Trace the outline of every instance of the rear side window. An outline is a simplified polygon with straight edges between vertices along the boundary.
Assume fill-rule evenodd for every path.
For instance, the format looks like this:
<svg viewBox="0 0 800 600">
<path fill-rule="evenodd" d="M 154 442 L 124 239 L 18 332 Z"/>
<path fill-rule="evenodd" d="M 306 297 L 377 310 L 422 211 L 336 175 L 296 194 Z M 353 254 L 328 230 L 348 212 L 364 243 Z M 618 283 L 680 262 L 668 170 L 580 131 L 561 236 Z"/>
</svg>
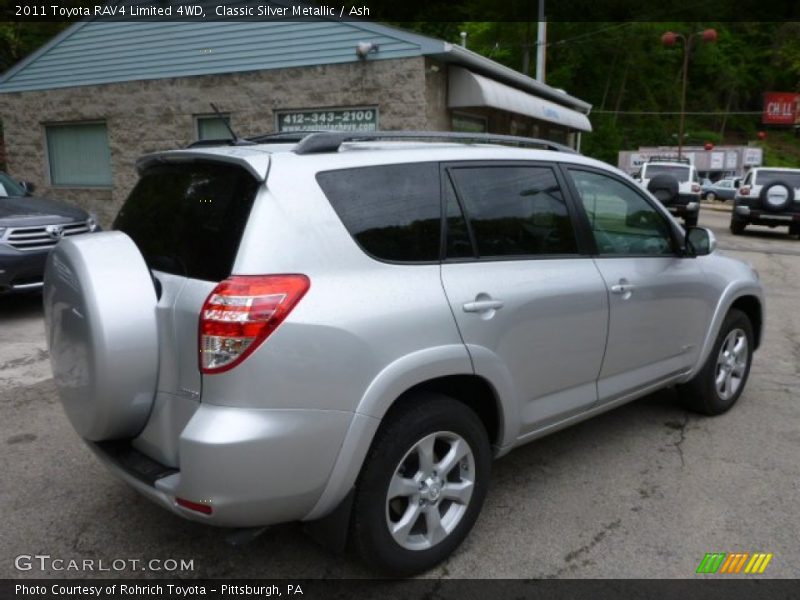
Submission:
<svg viewBox="0 0 800 600">
<path fill-rule="evenodd" d="M 127 233 L 138 246 L 150 268 L 174 274 L 202 280 L 219 281 L 230 275 L 238 248 L 258 187 L 258 182 L 245 170 L 237 166 L 214 163 L 187 163 L 156 165 L 146 170 L 126 201 L 115 221 L 114 228 Z"/>
<path fill-rule="evenodd" d="M 483 167 L 455 168 L 450 171 L 460 197 L 476 242 L 479 257 L 515 257 L 577 254 L 577 241 L 565 201 L 553 170 L 549 167 L 529 166 L 504 166 L 500 167 Z"/>
<path fill-rule="evenodd" d="M 377 259 L 396 262 L 423 262 L 438 261 L 440 252 L 441 211 L 439 185 L 439 169 L 437 163 L 416 163 L 355 168 L 317 173 L 317 181 L 337 214 L 349 232 L 365 252 Z"/>
<path fill-rule="evenodd" d="M 795 188 L 800 189 L 800 171 L 795 172 L 789 171 L 761 169 L 755 175 L 756 185 L 767 185 L 774 182 L 783 182 Z"/>
</svg>

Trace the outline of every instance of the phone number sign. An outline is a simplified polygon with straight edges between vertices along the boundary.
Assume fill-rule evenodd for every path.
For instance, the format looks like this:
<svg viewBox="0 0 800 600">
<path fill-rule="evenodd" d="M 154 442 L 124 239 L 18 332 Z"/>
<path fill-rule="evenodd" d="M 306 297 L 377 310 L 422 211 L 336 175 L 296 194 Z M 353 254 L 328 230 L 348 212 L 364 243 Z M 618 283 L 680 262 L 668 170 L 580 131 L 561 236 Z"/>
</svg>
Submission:
<svg viewBox="0 0 800 600">
<path fill-rule="evenodd" d="M 326 130 L 345 131 L 377 131 L 379 119 L 377 107 L 355 107 L 351 108 L 321 109 L 315 110 L 288 110 L 276 112 L 277 132 Z"/>
</svg>

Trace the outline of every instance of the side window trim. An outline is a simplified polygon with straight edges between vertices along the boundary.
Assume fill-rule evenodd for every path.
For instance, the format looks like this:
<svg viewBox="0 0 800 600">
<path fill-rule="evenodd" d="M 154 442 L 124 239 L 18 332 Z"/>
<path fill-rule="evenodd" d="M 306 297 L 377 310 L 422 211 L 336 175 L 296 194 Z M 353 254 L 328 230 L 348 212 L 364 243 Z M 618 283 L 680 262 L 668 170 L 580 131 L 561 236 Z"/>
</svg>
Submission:
<svg viewBox="0 0 800 600">
<path fill-rule="evenodd" d="M 440 262 L 461 262 L 476 261 L 480 258 L 478 253 L 477 244 L 468 214 L 463 202 L 456 183 L 450 172 L 449 163 L 440 163 L 440 191 L 442 227 L 441 240 Z M 466 257 L 448 258 L 447 254 L 449 230 L 449 226 L 448 222 L 446 186 L 449 186 L 452 191 L 461 215 L 464 220 L 472 251 L 472 257 Z"/>
<path fill-rule="evenodd" d="M 592 256 L 592 246 L 588 245 L 582 230 L 578 209 L 572 199 L 572 194 L 567 190 L 568 179 L 561 171 L 557 162 L 545 161 L 515 160 L 477 160 L 473 161 L 454 161 L 441 163 L 443 186 L 445 177 L 450 181 L 463 217 L 465 220 L 473 250 L 473 258 L 446 258 L 447 232 L 446 223 L 443 229 L 443 243 L 442 263 L 491 262 L 515 260 L 546 260 L 570 258 L 588 258 Z M 450 171 L 461 168 L 482 168 L 521 167 L 525 166 L 551 169 L 561 191 L 570 221 L 575 234 L 577 246 L 577 253 L 571 254 L 549 254 L 537 255 L 481 257 L 479 253 L 477 243 L 468 211 L 463 200 L 463 195 Z M 446 208 L 444 204 L 444 187 L 442 187 L 442 218 L 446 221 Z"/>
<path fill-rule="evenodd" d="M 650 258 L 655 256 L 646 254 L 638 255 L 626 255 L 600 254 L 597 248 L 589 219 L 585 209 L 582 204 L 580 195 L 569 172 L 570 171 L 582 171 L 607 177 L 623 185 L 640 197 L 659 215 L 667 227 L 673 244 L 673 256 L 681 257 L 680 249 L 683 242 L 675 225 L 664 208 L 658 205 L 646 194 L 623 178 L 612 172 L 586 165 L 567 163 L 558 163 L 566 180 L 570 196 L 574 197 L 574 202 L 584 226 L 590 237 L 590 241 L 593 249 L 592 256 L 607 258 L 633 258 L 637 257 Z"/>
</svg>

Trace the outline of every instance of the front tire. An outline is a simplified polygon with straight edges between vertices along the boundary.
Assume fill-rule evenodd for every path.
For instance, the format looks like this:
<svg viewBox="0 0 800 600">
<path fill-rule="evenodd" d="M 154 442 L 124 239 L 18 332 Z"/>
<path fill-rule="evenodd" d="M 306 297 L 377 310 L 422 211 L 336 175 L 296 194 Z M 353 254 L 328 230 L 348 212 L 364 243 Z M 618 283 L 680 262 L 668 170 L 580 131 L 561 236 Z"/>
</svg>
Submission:
<svg viewBox="0 0 800 600">
<path fill-rule="evenodd" d="M 487 492 L 491 466 L 491 450 L 486 430 L 477 415 L 465 405 L 443 395 L 428 393 L 417 396 L 388 415 L 377 434 L 358 480 L 353 511 L 353 538 L 357 552 L 365 562 L 378 570 L 394 575 L 410 575 L 428 570 L 449 556 L 465 538 L 475 523 Z"/>
<path fill-rule="evenodd" d="M 736 309 L 731 309 L 725 319 L 710 354 L 702 368 L 692 380 L 678 387 L 679 394 L 686 407 L 696 412 L 707 415 L 718 415 L 727 411 L 736 403 L 743 391 L 749 375 L 752 359 L 754 334 L 751 323 L 747 315 Z"/>
</svg>

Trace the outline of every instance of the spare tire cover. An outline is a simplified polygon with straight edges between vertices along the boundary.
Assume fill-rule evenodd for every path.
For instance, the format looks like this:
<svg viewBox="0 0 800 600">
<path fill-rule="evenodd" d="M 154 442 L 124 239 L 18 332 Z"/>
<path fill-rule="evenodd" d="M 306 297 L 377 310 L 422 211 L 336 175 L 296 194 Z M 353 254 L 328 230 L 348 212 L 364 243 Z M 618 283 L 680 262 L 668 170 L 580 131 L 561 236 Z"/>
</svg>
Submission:
<svg viewBox="0 0 800 600">
<path fill-rule="evenodd" d="M 667 205 L 672 203 L 678 198 L 679 192 L 679 182 L 674 176 L 667 174 L 657 174 L 648 183 L 647 188 L 662 204 Z"/>
<path fill-rule="evenodd" d="M 779 212 L 785 209 L 794 199 L 794 190 L 792 186 L 782 181 L 775 181 L 764 186 L 761 191 L 760 198 L 763 207 L 767 210 L 775 212 Z"/>
<path fill-rule="evenodd" d="M 48 257 L 45 272 L 43 293 L 47 339 L 54 378 L 65 411 L 74 428 L 84 438 L 95 441 L 133 437 L 143 429 L 152 406 L 158 377 L 158 342 L 156 312 L 157 299 L 149 270 L 134 242 L 124 233 L 112 231 L 66 238 L 60 241 Z"/>
</svg>

